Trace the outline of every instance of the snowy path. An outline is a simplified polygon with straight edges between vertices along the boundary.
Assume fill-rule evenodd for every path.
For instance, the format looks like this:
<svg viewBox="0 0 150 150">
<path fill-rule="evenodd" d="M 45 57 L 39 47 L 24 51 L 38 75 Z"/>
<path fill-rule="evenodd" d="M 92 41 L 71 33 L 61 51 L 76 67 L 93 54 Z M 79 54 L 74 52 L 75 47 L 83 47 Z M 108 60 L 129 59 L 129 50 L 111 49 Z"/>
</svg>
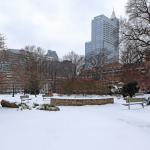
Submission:
<svg viewBox="0 0 150 150">
<path fill-rule="evenodd" d="M 0 146 L 0 150 L 134 150 L 149 150 L 150 148 L 149 144 L 150 136 L 150 107 L 145 107 L 143 110 L 140 105 L 135 107 L 131 110 L 128 110 L 127 107 L 121 105 L 121 102 L 117 102 L 113 105 L 97 106 L 68 107 L 60 107 L 61 111 L 59 112 L 53 112 L 35 111 L 37 110 L 29 111 L 19 111 L 10 109 L 6 109 L 0 108 Z"/>
</svg>

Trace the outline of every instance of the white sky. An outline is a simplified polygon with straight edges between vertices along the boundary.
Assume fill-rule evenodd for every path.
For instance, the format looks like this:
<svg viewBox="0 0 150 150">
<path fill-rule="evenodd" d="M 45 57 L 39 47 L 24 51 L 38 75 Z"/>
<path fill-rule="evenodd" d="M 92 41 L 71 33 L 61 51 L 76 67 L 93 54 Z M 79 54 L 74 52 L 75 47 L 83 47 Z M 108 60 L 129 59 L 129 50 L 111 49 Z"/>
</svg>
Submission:
<svg viewBox="0 0 150 150">
<path fill-rule="evenodd" d="M 98 15 L 103 14 L 110 17 L 112 12 L 113 8 L 115 9 L 116 15 L 119 19 L 121 16 L 125 16 L 125 7 L 127 0 L 0 0 L 0 33 L 2 33 L 6 36 L 8 48 L 22 48 L 26 45 L 33 45 L 40 46 L 46 50 L 51 49 L 56 50 L 57 54 L 61 57 L 67 53 L 72 50 L 79 54 L 84 54 L 84 46 L 86 41 L 90 41 L 91 33 L 91 21 L 94 17 Z"/>
</svg>

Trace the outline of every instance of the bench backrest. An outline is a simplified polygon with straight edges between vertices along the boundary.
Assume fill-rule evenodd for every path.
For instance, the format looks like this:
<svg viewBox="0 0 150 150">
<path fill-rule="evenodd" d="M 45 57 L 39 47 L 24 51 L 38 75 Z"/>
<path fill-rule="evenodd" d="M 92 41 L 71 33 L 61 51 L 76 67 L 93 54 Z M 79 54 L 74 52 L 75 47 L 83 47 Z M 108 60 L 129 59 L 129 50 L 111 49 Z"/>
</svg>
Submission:
<svg viewBox="0 0 150 150">
<path fill-rule="evenodd" d="M 142 93 L 135 93 L 135 96 L 143 96 L 145 94 L 141 92 Z"/>
<path fill-rule="evenodd" d="M 42 95 L 42 97 L 48 97 L 48 95 Z"/>
<path fill-rule="evenodd" d="M 42 97 L 50 97 L 52 96 L 46 95 L 42 95 Z"/>
<path fill-rule="evenodd" d="M 127 98 L 126 101 L 126 102 L 130 103 L 128 102 L 144 102 L 145 99 L 143 98 Z"/>
<path fill-rule="evenodd" d="M 20 96 L 21 99 L 28 98 L 30 97 L 27 95 L 23 95 L 25 96 Z"/>
</svg>

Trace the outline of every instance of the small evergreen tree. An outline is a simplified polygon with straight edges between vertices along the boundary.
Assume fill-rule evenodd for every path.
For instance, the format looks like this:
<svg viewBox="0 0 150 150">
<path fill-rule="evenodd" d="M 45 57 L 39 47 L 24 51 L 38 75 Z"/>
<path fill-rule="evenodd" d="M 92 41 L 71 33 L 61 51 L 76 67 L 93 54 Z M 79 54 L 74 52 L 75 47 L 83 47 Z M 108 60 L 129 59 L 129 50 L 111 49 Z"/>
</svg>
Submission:
<svg viewBox="0 0 150 150">
<path fill-rule="evenodd" d="M 137 81 L 134 81 L 130 82 L 124 85 L 122 89 L 122 93 L 123 97 L 129 96 L 132 97 L 136 94 L 134 93 L 137 93 L 139 91 L 138 82 Z"/>
</svg>

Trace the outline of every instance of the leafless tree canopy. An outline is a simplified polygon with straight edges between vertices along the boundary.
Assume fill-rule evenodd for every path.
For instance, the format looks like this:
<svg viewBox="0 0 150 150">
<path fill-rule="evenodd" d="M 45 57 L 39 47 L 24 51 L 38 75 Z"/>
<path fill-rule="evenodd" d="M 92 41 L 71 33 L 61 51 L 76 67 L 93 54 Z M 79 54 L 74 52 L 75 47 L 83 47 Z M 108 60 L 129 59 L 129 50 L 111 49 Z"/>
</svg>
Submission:
<svg viewBox="0 0 150 150">
<path fill-rule="evenodd" d="M 98 53 L 92 52 L 87 56 L 86 61 L 88 61 L 88 62 L 92 67 L 97 68 L 102 68 L 102 67 L 110 62 L 111 62 L 110 57 L 111 51 L 110 53 L 107 49 L 103 48 L 104 49 L 98 49 L 96 50 L 97 52 Z"/>
<path fill-rule="evenodd" d="M 123 64 L 127 64 L 138 63 L 142 63 L 144 59 L 144 54 L 140 47 L 136 45 L 137 44 L 133 41 L 127 41 L 129 42 L 125 41 L 127 42 L 124 41 L 125 50 L 123 50 L 121 56 L 121 60 Z"/>
<path fill-rule="evenodd" d="M 6 40 L 3 34 L 0 34 L 0 50 L 6 50 L 7 49 L 6 46 L 5 40 Z"/>
<path fill-rule="evenodd" d="M 130 53 L 134 51 L 134 54 L 136 51 L 136 55 L 132 56 L 133 57 L 137 56 L 137 62 L 141 61 L 143 56 L 143 54 L 146 50 L 150 50 L 150 1 L 148 0 L 128 0 L 128 2 L 126 8 L 126 12 L 128 16 L 128 20 L 122 20 L 120 23 L 121 31 L 120 29 L 121 35 L 121 40 L 124 44 L 123 45 L 125 49 L 126 53 L 130 51 Z M 140 61 L 139 59 L 140 57 Z"/>
<path fill-rule="evenodd" d="M 89 65 L 88 68 L 93 68 L 95 70 L 95 74 L 94 79 L 99 80 L 97 79 L 102 79 L 102 73 L 106 65 L 112 61 L 113 62 L 113 60 L 111 60 L 110 56 L 111 52 L 110 53 L 107 49 L 103 48 L 104 49 L 97 49 L 97 53 L 93 53 L 95 52 L 89 54 L 86 58 L 86 60 L 85 60 L 88 65 Z"/>
<path fill-rule="evenodd" d="M 62 60 L 67 60 L 72 62 L 75 66 L 74 75 L 77 76 L 75 75 L 79 74 L 80 70 L 83 66 L 84 62 L 84 57 L 75 53 L 76 52 L 72 51 L 70 52 L 62 58 L 64 59 Z"/>
<path fill-rule="evenodd" d="M 44 59 L 44 50 L 42 48 L 34 46 L 25 46 L 24 51 L 25 49 L 24 60 L 25 58 L 24 62 L 26 63 L 22 65 L 24 65 L 24 69 L 23 74 L 26 74 L 25 79 L 25 88 L 34 88 L 39 90 L 41 88 L 42 84 L 42 83 L 44 80 L 44 73 L 42 71 L 42 62 Z"/>
</svg>

